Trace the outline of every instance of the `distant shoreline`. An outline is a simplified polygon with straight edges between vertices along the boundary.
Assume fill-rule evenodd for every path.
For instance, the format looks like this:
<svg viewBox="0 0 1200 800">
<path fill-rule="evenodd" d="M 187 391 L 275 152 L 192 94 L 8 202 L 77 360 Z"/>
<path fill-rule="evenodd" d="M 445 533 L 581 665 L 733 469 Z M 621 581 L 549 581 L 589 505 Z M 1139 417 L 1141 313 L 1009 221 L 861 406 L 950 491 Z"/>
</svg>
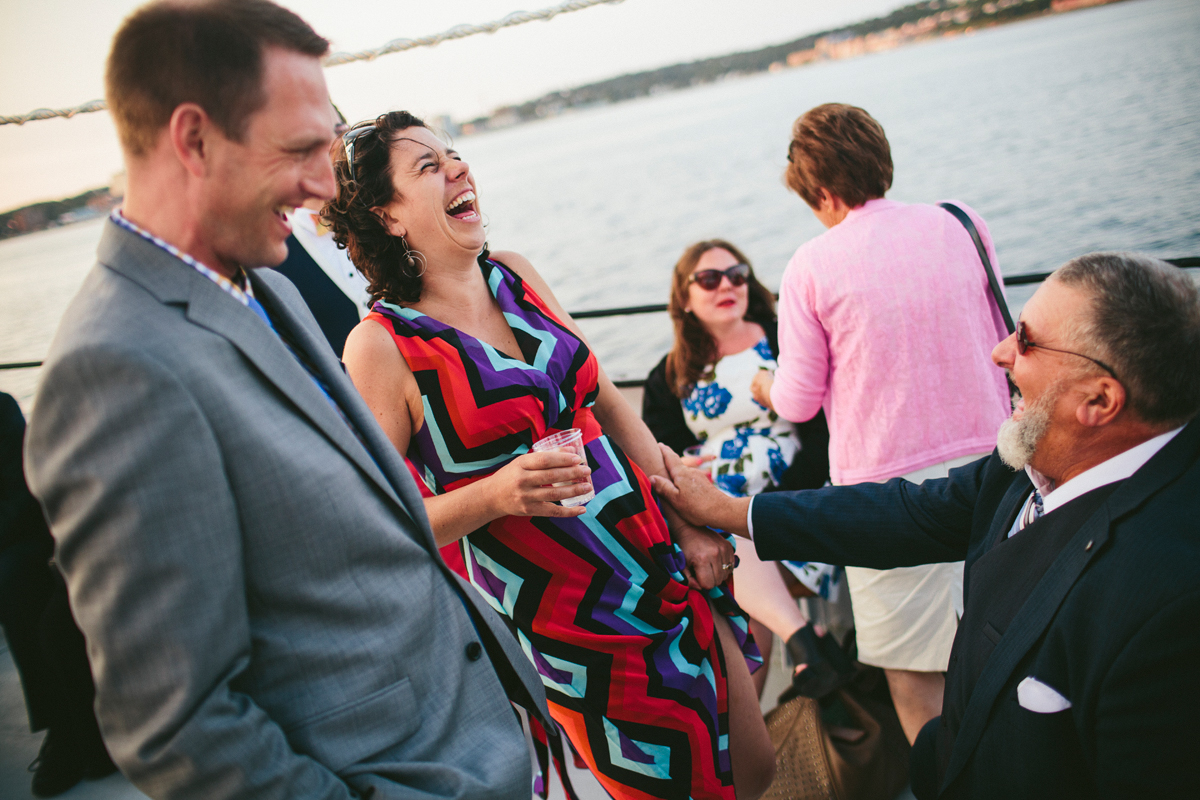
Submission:
<svg viewBox="0 0 1200 800">
<path fill-rule="evenodd" d="M 897 9 L 887 15 L 764 48 L 634 73 L 550 94 L 517 105 L 498 108 L 490 114 L 459 123 L 446 116 L 428 122 L 458 137 L 509 127 L 596 105 L 606 105 L 745 75 L 796 68 L 821 61 L 846 59 L 938 38 L 956 36 L 1002 24 L 1118 2 L 1123 0 L 927 0 Z M 120 202 L 122 188 L 114 183 L 115 193 L 108 187 L 92 189 L 70 198 L 30 204 L 0 213 L 0 240 L 87 220 L 107 213 Z"/>
<path fill-rule="evenodd" d="M 897 9 L 885 16 L 814 34 L 778 45 L 630 74 L 567 90 L 553 92 L 521 104 L 499 108 L 487 115 L 457 124 L 445 116 L 434 121 L 453 135 L 466 136 L 559 115 L 567 111 L 618 102 L 761 72 L 776 72 L 822 61 L 846 59 L 942 37 L 956 36 L 1002 24 L 1118 2 L 1123 0 L 926 0 Z"/>
<path fill-rule="evenodd" d="M 106 214 L 120 202 L 120 196 L 112 193 L 109 187 L 100 187 L 66 199 L 38 202 L 0 213 L 0 241 L 23 235 L 92 219 Z"/>
</svg>

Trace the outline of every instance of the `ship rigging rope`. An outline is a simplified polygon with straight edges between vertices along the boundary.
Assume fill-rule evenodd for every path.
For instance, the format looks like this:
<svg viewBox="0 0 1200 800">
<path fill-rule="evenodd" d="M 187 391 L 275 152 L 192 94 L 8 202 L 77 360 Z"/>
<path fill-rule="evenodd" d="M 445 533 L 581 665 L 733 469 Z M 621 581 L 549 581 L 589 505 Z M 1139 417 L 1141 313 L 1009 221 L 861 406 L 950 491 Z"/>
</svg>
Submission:
<svg viewBox="0 0 1200 800">
<path fill-rule="evenodd" d="M 483 33 L 493 33 L 501 29 L 540 20 L 547 21 L 561 14 L 582 10 L 596 5 L 620 3 L 624 0 L 570 0 L 559 5 L 531 12 L 517 11 L 493 22 L 474 25 L 466 24 L 458 25 L 443 32 L 413 39 L 403 38 L 394 39 L 379 47 L 354 53 L 339 52 L 331 54 L 322 62 L 327 67 L 363 61 L 371 61 L 381 56 L 421 47 L 431 47 L 445 41 L 464 38 Z M 104 110 L 108 107 L 103 99 L 97 99 L 74 107 L 59 109 L 42 108 L 18 116 L 0 116 L 0 125 L 17 124 L 60 117 L 70 118 L 80 114 Z"/>
</svg>

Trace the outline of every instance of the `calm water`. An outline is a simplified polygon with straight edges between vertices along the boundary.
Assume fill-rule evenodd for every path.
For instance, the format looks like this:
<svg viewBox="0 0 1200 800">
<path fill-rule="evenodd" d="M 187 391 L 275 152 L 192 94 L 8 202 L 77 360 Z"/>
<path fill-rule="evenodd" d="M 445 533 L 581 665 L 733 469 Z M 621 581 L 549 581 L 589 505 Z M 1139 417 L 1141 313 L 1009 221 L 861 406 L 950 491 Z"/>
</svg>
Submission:
<svg viewBox="0 0 1200 800">
<path fill-rule="evenodd" d="M 904 201 L 963 200 L 988 219 L 1004 274 L 1050 270 L 1076 254 L 1102 249 L 1136 249 L 1164 257 L 1200 256 L 1200 4 L 1190 0 L 1134 0 L 1117 5 L 1048 17 L 855 59 L 733 80 L 463 139 L 456 144 L 475 170 L 492 248 L 519 251 L 532 260 L 568 309 L 665 302 L 671 268 L 685 245 L 702 238 L 726 237 L 746 251 L 766 285 L 775 287 L 794 248 L 824 231 L 800 199 L 784 189 L 781 179 L 792 120 L 817 103 L 836 101 L 861 105 L 883 123 L 893 147 L 897 178 L 889 197 Z M 91 222 L 0 243 L 0 362 L 41 359 L 66 302 L 91 265 L 100 223 Z M 584 322 L 589 337 L 612 377 L 642 377 L 671 343 L 665 314 Z M 0 372 L 0 387 L 29 405 L 37 371 Z M 1019 306 L 1030 292 L 1015 290 L 1009 293 Z"/>
</svg>

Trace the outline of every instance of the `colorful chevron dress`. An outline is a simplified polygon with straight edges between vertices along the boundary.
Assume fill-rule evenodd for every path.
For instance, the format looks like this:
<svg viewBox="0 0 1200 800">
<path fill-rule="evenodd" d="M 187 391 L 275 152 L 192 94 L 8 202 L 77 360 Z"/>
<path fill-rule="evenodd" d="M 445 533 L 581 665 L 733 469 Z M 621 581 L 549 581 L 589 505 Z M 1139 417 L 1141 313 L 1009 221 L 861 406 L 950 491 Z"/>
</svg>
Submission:
<svg viewBox="0 0 1200 800">
<path fill-rule="evenodd" d="M 706 594 L 689 589 L 682 574 L 685 563 L 651 494 L 648 478 L 602 431 L 591 410 L 598 393 L 598 364 L 589 350 L 520 279 L 502 265 L 491 260 L 481 269 L 519 344 L 517 358 L 416 311 L 379 302 L 368 317 L 387 328 L 415 376 L 422 395 L 425 421 L 412 437 L 407 458 L 430 491 L 439 495 L 483 478 L 530 449 L 533 442 L 550 432 L 574 427 L 582 429 L 595 492 L 585 515 L 574 518 L 501 518 L 461 539 L 459 568 L 498 612 L 513 620 L 520 643 L 544 680 L 552 716 L 605 788 L 615 798 L 734 798 L 729 756 L 726 669 L 708 601 L 728 617 L 752 671 L 762 662 L 743 615 L 724 585 Z"/>
</svg>

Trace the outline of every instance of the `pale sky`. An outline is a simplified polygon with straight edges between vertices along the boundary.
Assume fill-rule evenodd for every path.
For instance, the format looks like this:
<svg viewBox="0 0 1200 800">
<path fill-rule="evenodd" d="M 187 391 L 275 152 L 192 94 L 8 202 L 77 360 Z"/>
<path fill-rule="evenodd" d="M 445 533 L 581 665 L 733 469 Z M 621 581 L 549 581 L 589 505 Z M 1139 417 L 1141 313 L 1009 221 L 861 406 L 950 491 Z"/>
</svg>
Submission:
<svg viewBox="0 0 1200 800">
<path fill-rule="evenodd" d="M 905 4 L 905 0 L 624 0 L 497 32 L 382 57 L 375 61 L 328 68 L 326 75 L 332 98 L 352 121 L 401 107 L 426 116 L 445 113 L 461 120 L 553 91 L 640 70 L 784 42 L 817 31 L 877 16 Z M 0 0 L 0 115 L 21 114 L 40 107 L 70 107 L 103 96 L 102 72 L 111 37 L 124 17 L 142 2 L 135 0 Z M 105 184 L 121 167 L 120 152 L 106 111 L 78 117 L 0 126 L 0 211 L 40 200 L 60 198 Z M 332 42 L 335 52 L 374 48 L 396 38 L 411 38 L 441 32 L 457 24 L 490 22 L 517 10 L 535 10 L 558 5 L 562 0 L 458 0 L 451 2 L 396 0 L 282 0 Z"/>
</svg>

